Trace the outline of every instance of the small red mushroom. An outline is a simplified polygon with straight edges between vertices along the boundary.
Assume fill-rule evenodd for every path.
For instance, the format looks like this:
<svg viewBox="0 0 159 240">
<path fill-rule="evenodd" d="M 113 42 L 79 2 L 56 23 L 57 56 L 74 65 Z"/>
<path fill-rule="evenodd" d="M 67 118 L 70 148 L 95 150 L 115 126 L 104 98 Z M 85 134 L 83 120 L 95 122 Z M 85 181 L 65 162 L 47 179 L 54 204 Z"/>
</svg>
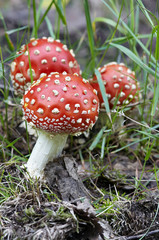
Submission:
<svg viewBox="0 0 159 240">
<path fill-rule="evenodd" d="M 22 46 L 19 52 L 17 52 L 18 56 L 11 64 L 11 77 L 16 94 L 23 95 L 25 91 L 31 83 L 31 74 L 34 80 L 36 80 L 43 76 L 47 74 L 47 75 L 51 72 L 57 72 L 61 73 L 65 71 L 72 74 L 76 73 L 80 74 L 80 68 L 75 58 L 73 50 L 68 50 L 67 46 L 62 44 L 59 40 L 55 40 L 51 37 L 44 37 L 41 39 L 36 39 L 32 38 L 28 44 Z M 31 70 L 29 66 L 29 59 L 30 57 Z"/>
<path fill-rule="evenodd" d="M 115 103 L 116 105 L 117 106 L 121 106 L 136 102 L 139 100 L 139 90 L 140 92 L 139 84 L 136 80 L 134 71 L 132 71 L 128 68 L 123 63 L 117 64 L 116 62 L 112 62 L 108 64 L 103 66 L 98 69 L 101 75 L 101 77 L 105 86 L 105 89 L 109 104 L 111 110 L 113 107 Z M 90 84 L 94 87 L 93 88 L 97 90 L 98 95 L 101 108 L 105 106 L 98 82 L 97 81 L 97 77 L 95 76 L 90 80 Z"/>
<path fill-rule="evenodd" d="M 98 118 L 99 102 L 96 92 L 89 83 L 89 82 L 76 74 L 69 74 L 65 73 L 52 73 L 34 82 L 23 98 L 23 110 L 25 119 L 32 125 L 39 130 L 39 136 L 27 164 L 28 171 L 32 177 L 41 177 L 44 169 L 47 162 L 53 159 L 61 154 L 69 134 L 77 134 L 83 132 L 92 127 Z"/>
</svg>

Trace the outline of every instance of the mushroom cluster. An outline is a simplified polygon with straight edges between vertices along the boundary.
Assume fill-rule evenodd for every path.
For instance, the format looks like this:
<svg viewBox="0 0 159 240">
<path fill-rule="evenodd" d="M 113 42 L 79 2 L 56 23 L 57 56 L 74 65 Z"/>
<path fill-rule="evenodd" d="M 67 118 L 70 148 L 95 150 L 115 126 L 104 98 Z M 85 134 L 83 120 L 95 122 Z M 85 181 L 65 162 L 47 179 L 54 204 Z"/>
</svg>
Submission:
<svg viewBox="0 0 159 240">
<path fill-rule="evenodd" d="M 140 97 L 138 96 L 140 96 L 139 92 L 140 92 L 139 82 L 137 82 L 135 76 L 135 72 L 126 67 L 124 63 L 117 64 L 116 62 L 112 62 L 108 64 L 103 66 L 98 69 L 101 75 L 101 78 L 104 84 L 106 93 L 108 100 L 110 108 L 111 109 L 115 106 L 122 106 L 130 104 L 128 103 L 133 103 L 138 101 Z M 90 84 L 94 87 L 93 88 L 97 90 L 101 108 L 105 107 L 105 106 L 96 75 L 90 80 Z"/>
<path fill-rule="evenodd" d="M 69 134 L 78 134 L 85 131 L 90 128 L 92 128 L 98 117 L 99 101 L 96 92 L 86 79 L 84 79 L 77 74 L 57 73 L 53 72 L 34 82 L 27 92 L 25 94 L 23 98 L 23 110 L 25 119 L 34 127 L 39 128 L 39 136 L 36 144 L 27 163 L 27 167 L 28 171 L 32 177 L 38 177 L 42 176 L 44 168 L 47 162 L 57 157 L 61 153 Z"/>
<path fill-rule="evenodd" d="M 44 169 L 47 163 L 60 155 L 64 147 L 69 134 L 78 134 L 92 128 L 98 118 L 99 108 L 104 106 L 103 98 L 100 89 L 96 75 L 89 82 L 80 76 L 81 71 L 80 67 L 75 58 L 73 50 L 68 50 L 67 46 L 62 44 L 59 40 L 55 40 L 50 37 L 40 39 L 31 39 L 27 45 L 23 45 L 17 55 L 18 55 L 11 64 L 11 77 L 16 94 L 23 95 L 22 104 L 24 117 L 32 127 L 38 129 L 38 138 L 27 163 L 27 170 L 31 177 L 36 178 L 42 178 Z M 119 106 L 126 105 L 139 99 L 139 86 L 135 78 L 135 73 L 129 69 L 122 63 L 119 64 L 112 62 L 98 69 L 104 84 L 110 107 L 111 109 L 115 105 Z"/>
<path fill-rule="evenodd" d="M 67 46 L 61 43 L 60 40 L 55 40 L 51 37 L 44 37 L 41 39 L 36 39 L 32 38 L 28 44 L 22 46 L 17 54 L 18 55 L 11 64 L 11 77 L 15 91 L 15 93 L 19 95 L 23 95 L 25 91 L 30 86 L 32 81 L 34 81 L 52 72 L 57 72 L 61 73 L 65 71 L 72 74 L 76 73 L 80 74 L 80 68 L 75 58 L 75 55 L 72 49 L 70 51 Z"/>
</svg>

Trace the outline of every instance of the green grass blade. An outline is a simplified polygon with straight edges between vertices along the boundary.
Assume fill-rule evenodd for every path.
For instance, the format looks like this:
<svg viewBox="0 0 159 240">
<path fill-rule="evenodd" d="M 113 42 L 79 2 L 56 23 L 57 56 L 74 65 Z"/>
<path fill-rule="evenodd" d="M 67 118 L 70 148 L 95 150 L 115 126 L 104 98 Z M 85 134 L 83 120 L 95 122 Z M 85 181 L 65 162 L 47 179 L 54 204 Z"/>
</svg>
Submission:
<svg viewBox="0 0 159 240">
<path fill-rule="evenodd" d="M 155 56 L 156 60 L 159 60 L 159 25 L 157 25 L 156 29 L 157 33 L 156 44 L 155 52 Z"/>
<path fill-rule="evenodd" d="M 56 2 L 54 3 L 59 16 L 62 21 L 64 25 L 68 25 L 67 24 L 66 18 L 64 13 L 62 4 L 61 0 L 58 0 L 56 4 Z"/>
<path fill-rule="evenodd" d="M 44 20 L 50 10 L 52 6 L 55 2 L 55 0 L 52 0 L 48 7 L 39 21 L 37 27 L 37 31 Z"/>
<path fill-rule="evenodd" d="M 46 15 L 45 19 L 48 29 L 50 36 L 54 39 L 55 39 L 55 35 L 53 31 L 53 27 L 52 24 L 47 16 Z"/>
<path fill-rule="evenodd" d="M 33 34 L 35 37 L 36 39 L 38 36 L 38 31 L 37 24 L 37 20 L 36 7 L 36 2 L 37 1 L 33 0 L 33 11 L 34 23 Z"/>
<path fill-rule="evenodd" d="M 102 17 L 96 17 L 93 22 L 93 23 L 100 22 L 105 23 L 110 26 L 116 28 L 120 33 L 125 34 L 126 33 L 124 28 L 121 26 L 120 25 L 116 26 L 117 25 L 115 20 L 114 22 L 114 20 Z"/>
<path fill-rule="evenodd" d="M 129 33 L 136 41 L 148 56 L 149 56 L 151 55 L 148 49 L 147 48 L 138 38 L 131 30 L 128 25 L 124 22 L 124 19 L 123 21 L 121 17 L 119 21 L 121 24 L 122 22 L 122 24 L 124 27 Z M 119 18 L 119 14 L 116 13 L 109 5 L 105 0 L 101 0 L 104 4 L 115 17 L 116 18 L 118 19 Z M 156 64 L 156 60 L 155 57 L 151 56 L 151 57 L 154 63 L 155 62 Z"/>
<path fill-rule="evenodd" d="M 87 26 L 87 31 L 89 44 L 91 55 L 92 64 L 91 65 L 92 69 L 91 69 L 94 73 L 95 65 L 95 57 L 94 42 L 94 37 L 92 25 L 90 16 L 90 12 L 89 7 L 88 0 L 85 0 L 84 3 L 84 7 L 86 20 Z"/>
<path fill-rule="evenodd" d="M 125 54 L 137 64 L 143 69 L 146 70 L 146 71 L 154 76 L 157 76 L 155 77 L 159 78 L 159 74 L 155 73 L 157 72 L 155 71 L 149 67 L 143 62 L 142 62 L 140 58 L 138 57 L 131 51 L 127 48 L 118 44 L 112 43 L 110 43 L 110 45 L 117 48 Z"/>
<path fill-rule="evenodd" d="M 99 142 L 103 135 L 103 133 L 106 128 L 107 127 L 103 127 L 96 136 L 94 140 L 90 146 L 89 149 L 91 151 L 94 149 Z"/>
<path fill-rule="evenodd" d="M 109 117 L 110 115 L 110 109 L 108 99 L 106 93 L 104 84 L 101 78 L 101 76 L 100 72 L 96 69 L 95 70 L 95 74 L 97 78 L 97 79 L 100 89 L 103 99 L 105 105 L 106 111 L 108 115 Z"/>
</svg>

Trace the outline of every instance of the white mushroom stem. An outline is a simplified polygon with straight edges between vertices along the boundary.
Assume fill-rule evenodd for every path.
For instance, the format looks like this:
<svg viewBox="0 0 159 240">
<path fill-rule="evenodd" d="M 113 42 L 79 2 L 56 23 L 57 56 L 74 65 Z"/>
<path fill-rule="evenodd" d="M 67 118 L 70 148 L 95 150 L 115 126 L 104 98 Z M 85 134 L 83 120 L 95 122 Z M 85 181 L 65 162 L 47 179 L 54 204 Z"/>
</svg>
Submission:
<svg viewBox="0 0 159 240">
<path fill-rule="evenodd" d="M 39 136 L 35 145 L 30 156 L 26 166 L 27 166 L 27 169 L 30 176 L 34 178 L 42 178 L 43 176 L 43 172 L 46 165 L 49 161 L 53 161 L 53 159 L 58 157 L 61 153 L 65 145 L 67 140 L 68 134 L 61 134 L 51 135 L 42 131 L 39 131 Z"/>
</svg>

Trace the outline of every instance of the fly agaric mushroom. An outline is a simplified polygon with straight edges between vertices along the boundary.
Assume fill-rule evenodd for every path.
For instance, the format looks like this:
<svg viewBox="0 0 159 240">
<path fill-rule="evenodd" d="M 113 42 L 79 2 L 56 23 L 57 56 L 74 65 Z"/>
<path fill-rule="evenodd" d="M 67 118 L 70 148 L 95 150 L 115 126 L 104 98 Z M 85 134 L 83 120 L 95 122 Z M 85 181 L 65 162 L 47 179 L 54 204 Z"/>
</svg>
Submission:
<svg viewBox="0 0 159 240">
<path fill-rule="evenodd" d="M 139 93 L 140 87 L 139 89 L 139 84 L 136 80 L 134 71 L 132 71 L 128 68 L 123 63 L 117 64 L 116 62 L 112 62 L 108 64 L 103 66 L 98 69 L 101 75 L 101 79 L 102 79 L 105 86 L 106 93 L 108 100 L 110 108 L 111 110 L 113 107 L 115 103 L 117 107 L 118 106 L 128 105 L 130 102 L 133 103 L 139 100 Z M 97 77 L 95 76 L 90 80 L 90 84 L 94 87 L 93 88 L 97 90 L 98 95 L 101 109 L 105 106 L 101 92 L 97 81 Z"/>
<path fill-rule="evenodd" d="M 51 37 L 44 37 L 41 39 L 36 39 L 32 38 L 28 44 L 22 46 L 19 52 L 17 52 L 18 56 L 11 64 L 11 77 L 16 94 L 23 95 L 25 91 L 31 83 L 31 75 L 34 81 L 43 76 L 47 74 L 47 75 L 51 72 L 57 72 L 61 73 L 65 71 L 72 74 L 76 73 L 80 74 L 80 68 L 75 58 L 73 50 L 68 50 L 67 46 L 62 44 L 59 40 L 55 40 Z M 30 69 L 29 62 L 32 64 Z"/>
<path fill-rule="evenodd" d="M 64 147 L 69 134 L 77 134 L 83 132 L 92 127 L 98 118 L 99 102 L 96 92 L 89 83 L 89 82 L 76 74 L 67 74 L 65 71 L 63 74 L 59 73 L 52 73 L 34 82 L 23 98 L 23 110 L 25 119 L 36 128 L 39 129 L 39 136 L 27 164 L 27 168 L 30 176 L 39 178 L 43 173 L 44 168 L 47 163 L 60 155 Z"/>
</svg>

